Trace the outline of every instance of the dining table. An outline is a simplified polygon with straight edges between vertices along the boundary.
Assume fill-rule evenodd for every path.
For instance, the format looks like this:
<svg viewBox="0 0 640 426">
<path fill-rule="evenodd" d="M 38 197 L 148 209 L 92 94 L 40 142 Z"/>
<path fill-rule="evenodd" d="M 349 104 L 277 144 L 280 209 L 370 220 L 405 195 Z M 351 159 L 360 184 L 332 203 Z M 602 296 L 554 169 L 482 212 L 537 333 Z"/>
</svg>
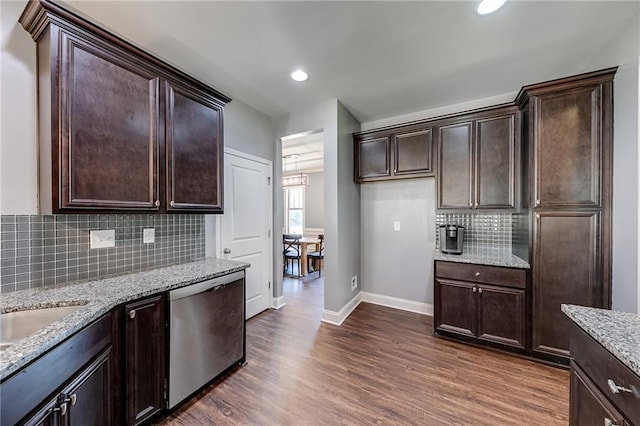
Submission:
<svg viewBox="0 0 640 426">
<path fill-rule="evenodd" d="M 305 277 L 308 273 L 307 264 L 307 253 L 309 252 L 308 248 L 311 246 L 316 247 L 320 242 L 317 237 L 302 237 L 299 241 L 300 246 L 301 250 L 301 269 L 300 274 Z"/>
</svg>

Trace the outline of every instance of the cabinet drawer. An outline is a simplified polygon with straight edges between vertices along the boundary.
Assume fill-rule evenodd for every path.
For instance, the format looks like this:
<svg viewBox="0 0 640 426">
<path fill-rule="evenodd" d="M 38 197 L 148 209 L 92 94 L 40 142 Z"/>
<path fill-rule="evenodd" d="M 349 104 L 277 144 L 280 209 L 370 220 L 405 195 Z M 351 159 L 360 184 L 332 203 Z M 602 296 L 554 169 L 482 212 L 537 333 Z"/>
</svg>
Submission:
<svg viewBox="0 0 640 426">
<path fill-rule="evenodd" d="M 632 371 L 618 360 L 614 356 L 579 327 L 573 323 L 572 328 L 570 351 L 575 361 L 609 400 L 634 424 L 640 424 L 640 378 Z M 609 379 L 613 380 L 618 386 L 633 390 L 632 393 L 622 391 L 616 394 L 611 391 L 608 384 Z"/>
<path fill-rule="evenodd" d="M 462 263 L 450 262 L 436 261 L 436 267 L 435 276 L 457 280 L 475 282 L 526 289 L 526 271 L 521 269 Z"/>
</svg>

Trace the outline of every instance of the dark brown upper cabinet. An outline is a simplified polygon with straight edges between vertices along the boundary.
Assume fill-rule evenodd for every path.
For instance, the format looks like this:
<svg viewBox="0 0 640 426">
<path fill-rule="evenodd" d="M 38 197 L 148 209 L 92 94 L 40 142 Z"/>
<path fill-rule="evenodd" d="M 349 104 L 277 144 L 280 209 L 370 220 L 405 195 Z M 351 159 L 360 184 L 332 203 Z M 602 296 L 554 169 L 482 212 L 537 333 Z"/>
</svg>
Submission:
<svg viewBox="0 0 640 426">
<path fill-rule="evenodd" d="M 438 177 L 438 208 L 459 208 L 468 209 L 473 207 L 472 183 L 473 169 L 473 122 L 466 122 L 440 127 L 438 147 L 439 158 Z"/>
<path fill-rule="evenodd" d="M 493 210 L 516 209 L 519 180 L 519 164 L 520 146 L 518 112 L 516 106 L 508 106 L 469 114 L 448 120 L 449 124 L 444 124 L 439 127 L 438 143 L 437 208 L 446 210 L 451 209 L 480 209 Z"/>
<path fill-rule="evenodd" d="M 173 211 L 186 210 L 198 210 L 222 212 L 223 189 L 222 180 L 223 155 L 222 150 L 222 121 L 223 105 L 215 100 L 206 97 L 196 90 L 171 84 L 167 82 L 165 86 L 166 102 L 167 192 L 167 210 Z"/>
<path fill-rule="evenodd" d="M 602 86 L 597 83 L 565 91 L 543 94 L 536 96 L 530 108 L 533 115 L 532 119 L 540 124 L 531 128 L 535 149 L 534 181 L 535 207 L 547 208 L 552 207 L 601 207 L 601 188 L 600 179 L 602 166 L 603 134 L 599 125 L 602 114 Z"/>
<path fill-rule="evenodd" d="M 433 128 L 424 126 L 390 129 L 368 133 L 359 133 L 354 135 L 355 163 L 355 173 L 354 180 L 359 183 L 371 181 L 432 176 L 434 172 L 432 156 L 433 146 Z"/>
<path fill-rule="evenodd" d="M 222 131 L 223 109 L 229 98 L 54 2 L 42 0 L 29 2 L 19 20 L 37 43 L 38 67 L 40 162 L 40 214 L 134 211 L 190 211 L 223 213 Z"/>
</svg>

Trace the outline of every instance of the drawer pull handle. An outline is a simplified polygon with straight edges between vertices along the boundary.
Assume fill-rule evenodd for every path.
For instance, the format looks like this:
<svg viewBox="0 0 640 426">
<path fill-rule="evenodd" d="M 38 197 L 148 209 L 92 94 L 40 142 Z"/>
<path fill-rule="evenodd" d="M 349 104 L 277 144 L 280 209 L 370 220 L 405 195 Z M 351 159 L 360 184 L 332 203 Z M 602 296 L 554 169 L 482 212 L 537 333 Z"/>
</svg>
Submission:
<svg viewBox="0 0 640 426">
<path fill-rule="evenodd" d="M 136 311 L 134 310 L 133 310 L 129 312 L 129 315 L 130 319 L 135 319 L 136 315 Z"/>
<path fill-rule="evenodd" d="M 476 277 L 480 276 L 480 272 L 476 272 L 475 275 Z"/>
<path fill-rule="evenodd" d="M 611 419 L 607 418 L 605 418 L 604 421 L 604 426 L 617 426 L 617 423 L 614 423 Z"/>
<path fill-rule="evenodd" d="M 612 379 L 608 379 L 607 382 L 609 388 L 613 394 L 618 394 L 621 392 L 631 393 L 634 392 L 630 389 L 620 386 L 617 385 Z"/>
<path fill-rule="evenodd" d="M 477 288 L 474 286 L 472 290 L 474 293 L 477 291 Z"/>
</svg>

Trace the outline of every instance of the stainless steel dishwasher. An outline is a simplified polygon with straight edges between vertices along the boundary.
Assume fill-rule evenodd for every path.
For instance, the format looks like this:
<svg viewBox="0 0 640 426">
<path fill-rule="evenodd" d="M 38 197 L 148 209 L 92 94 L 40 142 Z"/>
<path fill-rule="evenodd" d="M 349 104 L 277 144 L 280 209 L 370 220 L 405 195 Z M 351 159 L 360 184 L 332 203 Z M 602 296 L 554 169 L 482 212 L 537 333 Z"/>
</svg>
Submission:
<svg viewBox="0 0 640 426">
<path fill-rule="evenodd" d="M 169 350 L 169 393 L 168 404 L 171 409 L 230 367 L 245 360 L 245 305 L 244 270 L 184 287 L 169 292 Z"/>
</svg>

